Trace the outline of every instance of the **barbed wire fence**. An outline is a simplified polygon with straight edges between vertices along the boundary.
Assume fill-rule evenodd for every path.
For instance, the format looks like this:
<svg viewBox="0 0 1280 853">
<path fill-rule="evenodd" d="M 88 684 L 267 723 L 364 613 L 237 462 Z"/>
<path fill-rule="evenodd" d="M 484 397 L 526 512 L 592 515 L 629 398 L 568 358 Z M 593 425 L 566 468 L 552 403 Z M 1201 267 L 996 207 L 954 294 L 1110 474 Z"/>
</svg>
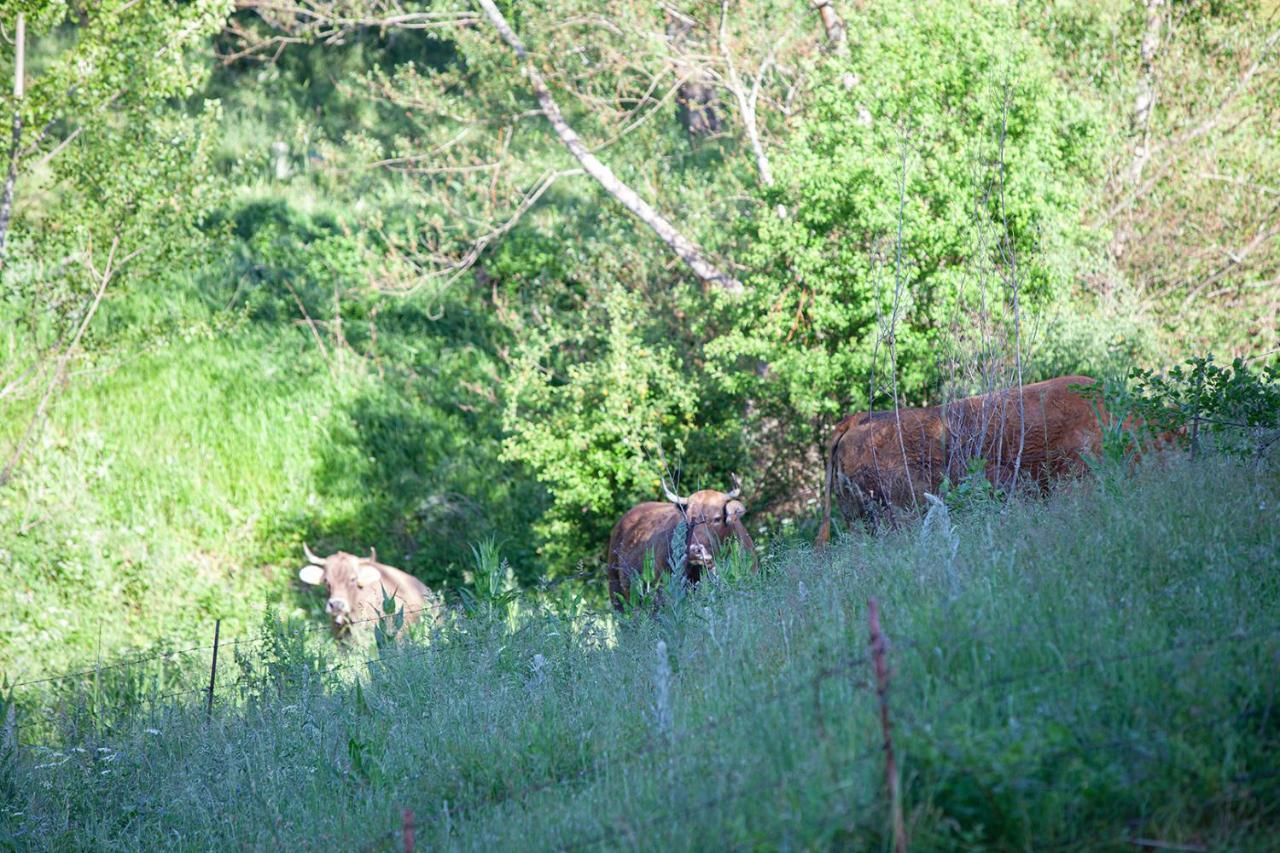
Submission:
<svg viewBox="0 0 1280 853">
<path fill-rule="evenodd" d="M 194 655 L 207 654 L 209 684 L 198 688 L 158 691 L 136 695 L 115 710 L 132 711 L 143 705 L 153 707 L 175 699 L 199 695 L 206 697 L 206 710 L 209 715 L 218 696 L 218 651 L 245 652 L 270 644 L 286 644 L 333 633 L 335 627 L 327 621 L 291 626 L 287 629 L 227 640 L 220 640 L 221 620 L 216 618 L 212 627 L 213 642 L 174 649 L 161 649 L 143 654 L 131 653 L 118 659 L 53 675 L 25 679 L 6 685 L 8 697 L 0 696 L 10 708 L 23 707 L 20 714 L 11 713 L 12 719 L 6 723 L 5 738 L 19 746 L 23 718 L 53 722 L 68 719 L 69 707 L 61 702 L 55 710 L 34 708 L 20 701 L 20 692 L 29 688 L 87 681 L 92 683 L 94 690 L 105 675 L 179 661 Z M 566 583 L 597 577 L 599 572 L 581 571 L 572 574 L 557 576 L 520 590 L 517 600 L 521 606 L 545 604 L 547 594 Z M 386 662 L 393 658 L 418 657 L 429 652 L 420 651 L 415 653 L 380 654 L 375 657 L 339 663 L 314 673 L 321 676 Z M 343 624 L 348 637 L 379 623 L 390 626 L 396 615 L 381 613 L 374 616 L 349 621 Z M 419 617 L 437 615 L 434 605 L 411 609 L 402 607 L 399 611 L 406 624 Z M 605 617 L 608 611 L 589 608 L 579 615 L 586 617 Z M 466 607 L 461 604 L 444 608 L 444 618 L 460 613 Z M 191 676 L 193 669 L 177 672 L 177 676 Z M 95 704 L 94 713 L 104 709 Z M 355 651 L 344 647 L 343 654 Z"/>
<path fill-rule="evenodd" d="M 1280 627 L 1250 632 L 1237 632 L 1196 642 L 1179 641 L 1158 649 L 1066 660 L 1055 666 L 1037 667 L 1015 675 L 984 679 L 966 687 L 955 701 L 926 715 L 915 714 L 908 706 L 891 705 L 887 639 L 879 628 L 874 599 L 869 603 L 870 651 L 820 668 L 810 676 L 771 683 L 768 691 L 747 698 L 724 711 L 723 718 L 785 701 L 803 702 L 806 686 L 816 690 L 826 679 L 862 670 L 866 678 L 853 686 L 876 695 L 882 741 L 843 759 L 835 781 L 818 789 L 808 788 L 809 795 L 828 798 L 857 786 L 858 780 L 847 775 L 878 761 L 885 776 L 881 787 L 859 800 L 845 804 L 836 818 L 845 825 L 865 825 L 891 843 L 896 851 L 908 850 L 909 836 L 904 818 L 899 768 L 895 766 L 893 732 L 898 726 L 946 756 L 953 770 L 979 777 L 990 766 L 975 764 L 973 757 L 952 748 L 941 726 L 966 702 L 978 699 L 989 701 L 999 690 L 1039 686 L 1063 676 L 1074 677 L 1097 668 L 1242 645 L 1280 638 Z M 722 792 L 631 821 L 621 814 L 611 824 L 577 835 L 560 835 L 546 843 L 549 848 L 568 851 L 586 850 L 621 842 L 637 846 L 643 841 L 637 834 L 662 821 L 675 823 L 746 797 L 770 793 L 804 778 L 807 768 L 793 768 L 771 777 L 757 778 Z M 605 770 L 618 774 L 661 751 L 677 752 L 686 741 L 696 741 L 721 722 L 716 720 L 686 729 L 673 738 L 657 739 L 621 758 L 607 758 L 562 777 L 556 777 L 495 797 L 484 793 L 464 801 L 443 802 L 451 822 L 465 821 L 471 812 L 495 812 L 514 802 L 524 802 L 534 795 L 567 788 L 598 779 Z M 1151 744 L 1128 737 L 1081 739 L 1002 768 L 1022 780 L 1039 768 L 1070 757 L 1108 753 L 1126 757 L 1135 752 L 1151 752 Z M 1256 796 L 1250 785 L 1280 777 L 1280 768 L 1234 775 L 1225 781 L 1232 789 L 1200 800 L 1199 807 L 1206 808 Z M 362 850 L 376 850 L 400 842 L 407 852 L 429 826 L 414 820 L 415 811 L 403 809 L 400 824 L 373 838 Z M 1163 733 L 1167 739 L 1247 721 L 1255 712 L 1239 709 L 1204 717 Z M 1169 848 L 1169 843 L 1119 832 L 1109 843 Z M 1154 811 L 1133 816 L 1127 824 L 1139 829 L 1156 816 Z M 822 731 L 823 708 L 820 702 L 813 703 L 817 731 Z M 894 644 L 895 649 L 920 651 L 921 646 L 908 641 Z M 1053 849 L 1078 846 L 1078 841 L 1043 847 Z M 1070 690 L 1074 681 L 1056 683 L 1056 690 Z M 1270 687 L 1273 697 L 1280 682 L 1279 674 Z M 1200 850 L 1208 848 L 1192 844 L 1178 849 Z M 975 636 L 988 637 L 987 632 L 971 632 Z M 749 844 L 726 849 L 746 849 Z"/>
</svg>

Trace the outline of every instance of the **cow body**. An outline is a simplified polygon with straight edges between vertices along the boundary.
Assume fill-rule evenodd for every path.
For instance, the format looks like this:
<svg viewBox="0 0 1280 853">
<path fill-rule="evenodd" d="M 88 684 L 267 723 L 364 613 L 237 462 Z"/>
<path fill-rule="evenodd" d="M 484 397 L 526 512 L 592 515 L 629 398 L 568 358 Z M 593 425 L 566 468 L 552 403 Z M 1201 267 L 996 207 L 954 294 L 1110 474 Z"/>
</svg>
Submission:
<svg viewBox="0 0 1280 853">
<path fill-rule="evenodd" d="M 303 546 L 310 563 L 299 572 L 300 579 L 309 585 L 324 585 L 328 593 L 326 608 L 335 638 L 347 638 L 353 628 L 372 625 L 383 615 L 384 592 L 396 600 L 396 609 L 404 612 L 405 624 L 415 621 L 424 615 L 432 621 L 439 620 L 443 609 L 441 598 L 416 578 L 397 568 L 377 562 L 374 554 L 366 558 L 340 551 L 323 559 L 316 556 Z"/>
<path fill-rule="evenodd" d="M 1100 451 L 1102 434 L 1097 415 L 1089 402 L 1069 387 L 1094 383 L 1088 376 L 1065 376 L 1000 392 L 961 399 L 943 406 L 851 415 L 838 423 L 828 445 L 824 486 L 824 517 L 817 544 L 825 544 L 830 538 L 831 501 L 835 499 L 845 520 L 893 518 L 894 509 L 919 505 L 927 493 L 937 493 L 944 477 L 958 483 L 968 472 L 969 460 L 982 459 L 989 482 L 1000 488 L 1012 488 L 1019 483 L 1034 484 L 1043 489 L 1056 478 L 1075 476 L 1085 471 L 1085 456 Z"/>
<path fill-rule="evenodd" d="M 710 490 L 698 491 L 686 499 L 669 494 L 669 502 L 645 502 L 637 505 L 622 516 L 612 530 L 608 547 L 607 572 L 610 600 L 620 613 L 629 597 L 632 579 L 642 571 L 646 553 L 652 551 L 656 578 L 670 571 L 672 563 L 672 540 L 682 520 L 686 523 L 684 545 L 686 557 L 683 576 L 689 583 L 697 583 L 704 573 L 715 573 L 715 556 L 722 544 L 736 538 L 747 553 L 754 554 L 754 544 L 741 520 L 747 509 L 737 498 L 739 488 L 728 493 Z"/>
</svg>

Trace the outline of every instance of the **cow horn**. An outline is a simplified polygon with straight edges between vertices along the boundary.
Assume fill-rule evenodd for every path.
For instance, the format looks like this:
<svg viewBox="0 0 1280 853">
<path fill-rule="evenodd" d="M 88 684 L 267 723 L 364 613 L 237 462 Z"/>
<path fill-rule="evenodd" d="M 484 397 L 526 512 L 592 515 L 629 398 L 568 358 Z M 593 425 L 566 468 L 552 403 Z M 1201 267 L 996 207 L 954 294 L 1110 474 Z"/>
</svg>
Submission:
<svg viewBox="0 0 1280 853">
<path fill-rule="evenodd" d="M 735 499 L 739 497 L 741 493 L 741 482 L 737 474 L 731 473 L 730 476 L 733 486 L 732 490 L 727 493 L 726 494 L 727 499 Z"/>
<path fill-rule="evenodd" d="M 303 544 L 304 552 L 310 563 L 317 565 L 324 565 L 324 560 L 313 553 L 311 551 L 304 540 Z"/>
<path fill-rule="evenodd" d="M 680 506 L 688 505 L 689 498 L 679 496 L 669 488 L 664 480 L 662 484 L 664 493 L 668 501 Z"/>
<path fill-rule="evenodd" d="M 372 562 L 377 562 L 376 548 L 370 545 L 370 555 L 368 560 Z"/>
</svg>

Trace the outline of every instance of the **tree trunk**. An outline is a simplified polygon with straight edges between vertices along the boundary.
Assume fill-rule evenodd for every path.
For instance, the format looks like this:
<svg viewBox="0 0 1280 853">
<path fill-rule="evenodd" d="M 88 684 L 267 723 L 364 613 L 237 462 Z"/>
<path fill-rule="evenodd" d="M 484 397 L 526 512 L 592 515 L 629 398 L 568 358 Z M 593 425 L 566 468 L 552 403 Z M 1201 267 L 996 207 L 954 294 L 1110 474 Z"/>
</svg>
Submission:
<svg viewBox="0 0 1280 853">
<path fill-rule="evenodd" d="M 609 167 L 592 154 L 567 122 L 553 98 L 544 79 L 531 60 L 523 44 L 492 0 L 477 1 L 501 37 L 523 64 L 525 73 L 545 114 L 562 143 L 588 173 L 618 201 L 653 230 L 704 283 L 713 284 L 734 295 L 744 291 L 741 282 L 723 272 L 706 259 L 701 249 L 684 236 L 666 219 L 631 189 L 619 180 Z"/>
<path fill-rule="evenodd" d="M 827 36 L 829 48 L 835 52 L 841 54 L 847 53 L 848 47 L 846 28 L 844 22 L 835 10 L 832 0 L 813 0 L 813 4 L 820 16 Z"/>
<path fill-rule="evenodd" d="M 697 64 L 687 59 L 684 47 L 688 35 L 694 27 L 694 21 L 672 9 L 667 9 L 666 35 L 674 59 L 677 73 L 684 81 L 677 89 L 676 96 L 679 120 L 692 141 L 722 131 L 723 123 L 717 110 L 717 101 L 715 88 L 706 72 Z"/>
<path fill-rule="evenodd" d="M 1146 0 L 1146 23 L 1140 49 L 1140 72 L 1132 119 L 1132 124 L 1137 140 L 1134 155 L 1128 174 L 1129 182 L 1135 184 L 1141 180 L 1142 173 L 1150 157 L 1150 124 L 1156 100 L 1154 63 L 1161 39 L 1164 0 Z"/>
<path fill-rule="evenodd" d="M 0 199 L 0 267 L 3 267 L 6 257 L 6 241 L 12 213 L 13 200 L 16 183 L 22 127 L 21 100 L 24 96 L 25 58 L 25 17 L 23 13 L 18 13 L 16 23 L 15 39 L 14 82 L 13 86 L 14 102 L 14 110 L 8 168 L 3 190 L 3 195 Z"/>
</svg>

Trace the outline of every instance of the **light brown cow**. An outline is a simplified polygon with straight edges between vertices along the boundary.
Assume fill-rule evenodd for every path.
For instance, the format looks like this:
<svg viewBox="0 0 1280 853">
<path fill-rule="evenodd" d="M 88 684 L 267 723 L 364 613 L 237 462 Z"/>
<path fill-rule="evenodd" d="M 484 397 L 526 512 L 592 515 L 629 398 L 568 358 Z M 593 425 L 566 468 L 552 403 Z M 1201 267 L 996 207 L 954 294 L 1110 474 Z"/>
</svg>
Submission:
<svg viewBox="0 0 1280 853">
<path fill-rule="evenodd" d="M 304 542 L 303 548 L 309 564 L 299 571 L 299 578 L 306 584 L 314 586 L 324 584 L 328 593 L 326 611 L 329 615 L 334 636 L 341 639 L 349 636 L 353 627 L 372 626 L 383 613 L 383 592 L 397 600 L 397 610 L 404 610 L 406 624 L 425 616 L 432 621 L 438 620 L 442 612 L 441 598 L 416 578 L 397 568 L 377 562 L 376 553 L 372 549 L 369 557 L 360 557 L 340 551 L 323 558 L 313 554 Z"/>
<path fill-rule="evenodd" d="M 621 612 L 629 596 L 633 578 L 642 571 L 646 552 L 652 550 L 656 578 L 670 571 L 672 538 L 682 520 L 686 521 L 684 578 L 691 583 L 697 583 L 704 572 L 715 574 L 715 556 L 722 544 L 735 537 L 747 553 L 753 554 L 753 569 L 759 569 L 754 557 L 754 544 L 741 520 L 747 507 L 738 499 L 742 488 L 734 475 L 734 487 L 729 493 L 705 489 L 686 497 L 681 497 L 664 488 L 668 502 L 645 502 L 637 505 L 622 516 L 612 530 L 608 548 L 607 569 L 610 597 L 614 607 Z"/>
<path fill-rule="evenodd" d="M 1045 488 L 1055 478 L 1075 476 L 1085 471 L 1085 457 L 1101 450 L 1102 434 L 1094 408 L 1070 386 L 1093 384 L 1093 378 L 1078 375 L 1061 377 L 1009 390 L 957 400 L 943 406 L 850 415 L 837 425 L 829 442 L 825 470 L 822 525 L 816 543 L 824 546 L 830 539 L 831 502 L 834 496 L 846 521 L 886 517 L 892 522 L 894 509 L 923 504 L 925 493 L 937 493 L 944 476 L 956 483 L 965 476 L 969 460 L 982 459 L 989 482 L 1001 488 L 1011 488 L 1022 482 Z"/>
</svg>

